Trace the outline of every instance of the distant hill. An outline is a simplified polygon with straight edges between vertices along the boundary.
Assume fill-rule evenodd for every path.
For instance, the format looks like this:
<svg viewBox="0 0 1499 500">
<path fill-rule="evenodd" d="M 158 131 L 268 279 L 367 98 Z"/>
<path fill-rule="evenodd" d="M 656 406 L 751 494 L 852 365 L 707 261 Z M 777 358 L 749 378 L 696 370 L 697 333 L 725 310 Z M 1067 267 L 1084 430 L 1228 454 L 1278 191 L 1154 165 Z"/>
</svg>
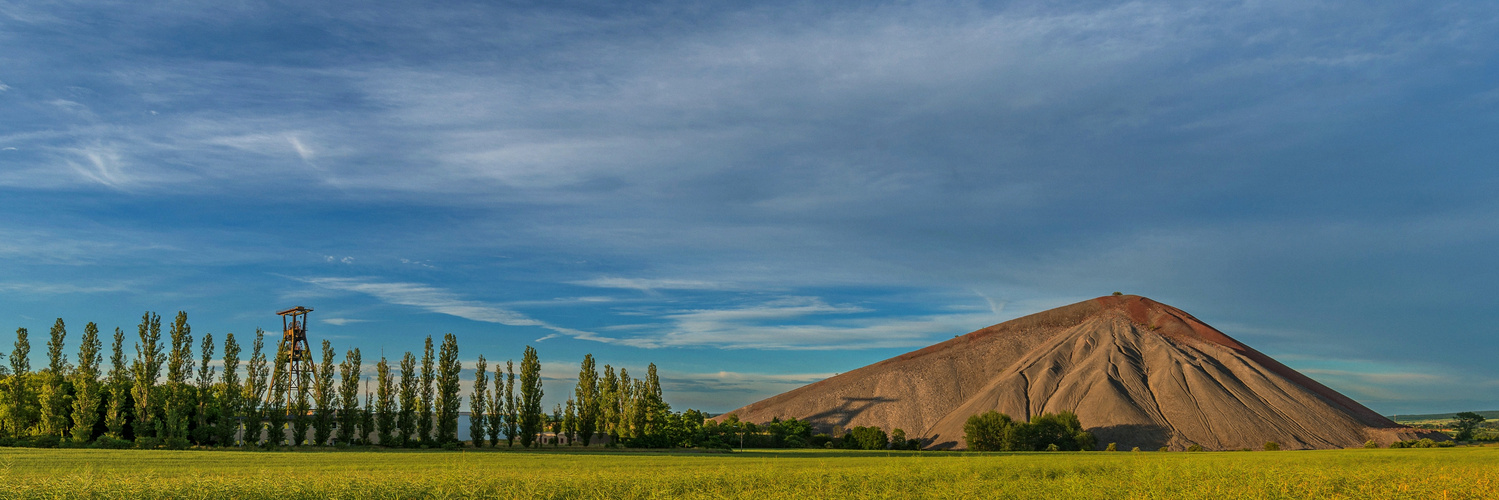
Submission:
<svg viewBox="0 0 1499 500">
<path fill-rule="evenodd" d="M 1451 413 L 1421 414 L 1412 414 L 1410 415 L 1402 414 L 1389 417 L 1396 422 L 1410 422 L 1440 420 L 1454 420 L 1456 412 Z M 1490 420 L 1499 419 L 1499 410 L 1491 411 L 1476 411 L 1474 412 Z"/>
<path fill-rule="evenodd" d="M 994 409 L 1021 420 L 1044 412 L 1073 411 L 1102 444 L 1114 442 L 1121 447 L 1185 449 L 1195 444 L 1209 450 L 1259 449 L 1272 440 L 1287 449 L 1356 447 L 1371 439 L 1384 446 L 1393 441 L 1441 435 L 1400 425 L 1230 337 L 1178 309 L 1137 295 L 1102 297 L 1012 320 L 796 389 L 729 412 L 748 422 L 766 422 L 776 417 L 804 419 L 823 431 L 865 426 L 904 430 L 932 449 L 965 449 L 963 426 L 969 416 Z"/>
</svg>

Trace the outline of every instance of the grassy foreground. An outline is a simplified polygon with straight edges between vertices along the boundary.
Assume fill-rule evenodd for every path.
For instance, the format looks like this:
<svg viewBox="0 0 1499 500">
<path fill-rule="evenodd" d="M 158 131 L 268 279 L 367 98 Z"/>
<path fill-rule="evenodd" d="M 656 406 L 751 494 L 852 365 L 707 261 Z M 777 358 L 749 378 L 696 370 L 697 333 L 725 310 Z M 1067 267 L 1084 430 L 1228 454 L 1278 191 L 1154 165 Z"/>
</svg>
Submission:
<svg viewBox="0 0 1499 500">
<path fill-rule="evenodd" d="M 1477 448 L 1196 453 L 1108 452 L 1007 454 L 814 451 L 776 451 L 723 454 L 600 452 L 261 452 L 38 449 L 0 448 L 0 498 L 21 498 L 745 498 L 770 499 L 922 497 L 937 498 L 1298 498 L 1456 499 L 1499 498 L 1499 447 Z"/>
</svg>

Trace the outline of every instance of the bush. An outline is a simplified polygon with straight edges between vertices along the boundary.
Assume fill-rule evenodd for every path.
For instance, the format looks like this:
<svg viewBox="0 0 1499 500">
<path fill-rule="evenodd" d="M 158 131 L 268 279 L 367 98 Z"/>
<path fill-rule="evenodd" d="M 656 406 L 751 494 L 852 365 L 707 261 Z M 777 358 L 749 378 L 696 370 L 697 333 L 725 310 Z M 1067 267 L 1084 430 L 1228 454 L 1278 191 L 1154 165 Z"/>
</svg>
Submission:
<svg viewBox="0 0 1499 500">
<path fill-rule="evenodd" d="M 1045 413 L 1033 416 L 1029 422 L 1019 422 L 1002 413 L 991 411 L 969 417 L 964 426 L 965 440 L 969 448 L 975 451 L 1040 451 L 1056 444 L 1058 449 L 1066 451 L 1092 450 L 1096 448 L 1096 439 L 1091 433 L 1084 431 L 1076 415 L 1066 411 L 1055 414 Z"/>
<path fill-rule="evenodd" d="M 1428 438 L 1422 438 L 1411 447 L 1418 448 L 1431 448 L 1436 447 L 1436 443 L 1432 440 Z"/>
<path fill-rule="evenodd" d="M 1264 451 L 1279 451 L 1281 446 L 1277 443 L 1272 441 L 1264 443 Z"/>
<path fill-rule="evenodd" d="M 134 446 L 132 442 L 121 439 L 117 439 L 107 436 L 100 436 L 91 446 L 95 448 L 104 449 L 128 449 Z"/>
<path fill-rule="evenodd" d="M 1105 451 L 1111 451 L 1109 452 L 1117 451 L 1117 444 L 1112 442 L 1107 445 Z"/>
<path fill-rule="evenodd" d="M 1373 440 L 1367 440 L 1363 447 L 1367 449 L 1374 449 L 1379 448 L 1379 445 Z"/>
<path fill-rule="evenodd" d="M 1142 450 L 1138 447 L 1134 447 L 1129 451 L 1134 452 L 1141 452 Z"/>
<path fill-rule="evenodd" d="M 910 450 L 921 450 L 922 444 L 919 439 L 908 439 L 905 444 L 905 449 Z"/>
<path fill-rule="evenodd" d="M 1170 451 L 1168 447 L 1164 446 L 1158 449 L 1159 452 L 1166 452 Z"/>
<path fill-rule="evenodd" d="M 1192 444 L 1194 445 L 1189 446 L 1186 451 L 1191 452 L 1201 452 L 1205 450 L 1198 444 Z"/>
<path fill-rule="evenodd" d="M 833 439 L 829 434 L 823 433 L 817 433 L 819 434 L 812 435 L 808 442 L 808 446 L 815 448 L 827 448 Z"/>
<path fill-rule="evenodd" d="M 1052 443 L 1047 445 L 1045 451 L 1051 452 L 1060 451 L 1060 448 L 1054 443 Z"/>
<path fill-rule="evenodd" d="M 30 446 L 36 448 L 58 448 L 61 442 L 60 437 L 53 435 L 44 435 L 42 436 L 33 436 L 30 441 Z"/>
<path fill-rule="evenodd" d="M 1393 449 L 1402 449 L 1408 447 L 1407 443 L 1403 441 L 1394 441 L 1387 447 Z"/>
<path fill-rule="evenodd" d="M 157 438 L 153 437 L 138 436 L 135 440 L 135 447 L 141 449 L 155 449 L 161 445 L 161 440 Z"/>
<path fill-rule="evenodd" d="M 167 449 L 172 450 L 184 450 L 190 447 L 191 443 L 186 438 L 176 437 L 166 439 L 164 444 Z"/>
</svg>

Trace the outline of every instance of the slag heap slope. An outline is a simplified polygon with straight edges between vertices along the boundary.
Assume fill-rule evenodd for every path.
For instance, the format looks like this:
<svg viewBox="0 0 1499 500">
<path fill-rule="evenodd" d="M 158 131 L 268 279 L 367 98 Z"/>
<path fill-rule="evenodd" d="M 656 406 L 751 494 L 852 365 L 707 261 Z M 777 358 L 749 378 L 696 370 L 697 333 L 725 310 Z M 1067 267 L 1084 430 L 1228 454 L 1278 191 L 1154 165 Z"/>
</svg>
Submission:
<svg viewBox="0 0 1499 500">
<path fill-rule="evenodd" d="M 1012 320 L 790 391 L 730 412 L 745 421 L 765 422 L 777 417 L 809 420 L 820 430 L 866 426 L 905 430 L 909 436 L 920 437 L 928 448 L 963 449 L 963 424 L 969 416 L 994 409 L 1022 420 L 1044 412 L 1073 411 L 1101 443 L 1115 442 L 1124 447 L 1184 449 L 1194 444 L 1210 450 L 1257 449 L 1272 440 L 1285 448 L 1339 448 L 1418 437 L 1417 431 L 1400 425 L 1214 329 L 1181 310 L 1140 296 L 1107 296 Z"/>
</svg>

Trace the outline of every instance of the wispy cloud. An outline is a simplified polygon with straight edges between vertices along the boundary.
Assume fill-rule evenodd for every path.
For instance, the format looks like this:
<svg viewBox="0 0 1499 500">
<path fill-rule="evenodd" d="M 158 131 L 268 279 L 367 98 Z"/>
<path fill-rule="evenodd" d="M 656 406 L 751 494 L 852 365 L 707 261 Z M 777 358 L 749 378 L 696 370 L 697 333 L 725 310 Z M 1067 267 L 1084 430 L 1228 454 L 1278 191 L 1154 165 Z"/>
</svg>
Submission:
<svg viewBox="0 0 1499 500">
<path fill-rule="evenodd" d="M 313 277 L 315 278 L 296 278 L 306 283 L 329 289 L 366 294 L 387 303 L 420 308 L 430 312 L 449 315 L 475 321 L 515 326 L 537 327 L 582 340 L 609 342 L 615 341 L 590 332 L 557 326 L 490 303 L 464 299 L 450 291 L 422 284 L 401 282 L 383 282 L 357 278 Z"/>
<path fill-rule="evenodd" d="M 372 320 L 344 318 L 326 318 L 319 321 L 337 326 L 343 326 L 351 324 L 370 322 Z"/>
<path fill-rule="evenodd" d="M 896 348 L 923 346 L 944 334 L 966 333 L 993 320 L 986 314 L 933 315 L 906 317 L 884 315 L 852 318 L 848 316 L 876 312 L 863 307 L 847 305 L 831 305 L 816 297 L 788 297 L 757 304 L 723 309 L 698 309 L 673 312 L 659 316 L 667 325 L 655 333 L 649 328 L 637 330 L 637 336 L 631 338 L 632 344 L 649 347 L 713 347 L 731 349 L 801 350 Z"/>
<path fill-rule="evenodd" d="M 729 285 L 716 282 L 697 280 L 667 279 L 652 279 L 609 277 L 601 277 L 592 279 L 568 282 L 572 284 L 598 288 L 608 288 L 636 290 L 647 293 L 653 293 L 657 290 L 720 290 L 733 288 Z"/>
</svg>

